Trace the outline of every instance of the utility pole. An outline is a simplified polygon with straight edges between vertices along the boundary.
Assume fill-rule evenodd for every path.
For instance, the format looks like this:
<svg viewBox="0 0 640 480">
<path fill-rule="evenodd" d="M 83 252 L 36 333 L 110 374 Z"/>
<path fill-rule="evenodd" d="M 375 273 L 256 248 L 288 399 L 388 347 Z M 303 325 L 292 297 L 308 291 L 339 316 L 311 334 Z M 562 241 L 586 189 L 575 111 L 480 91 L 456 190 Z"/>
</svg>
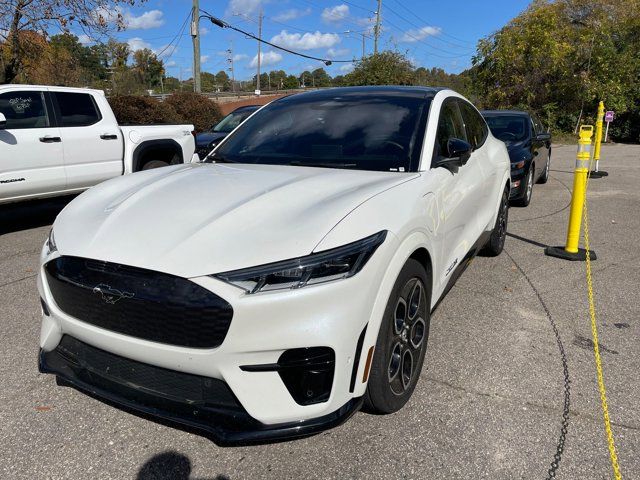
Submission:
<svg viewBox="0 0 640 480">
<path fill-rule="evenodd" d="M 193 6 L 191 28 L 191 34 L 193 42 L 193 52 L 194 56 L 193 63 L 194 87 L 194 92 L 201 93 L 201 67 L 200 62 L 201 58 L 200 51 L 199 19 L 199 0 L 193 0 Z"/>
<path fill-rule="evenodd" d="M 374 29 L 374 54 L 378 54 L 378 40 L 380 32 L 380 17 L 382 4 L 382 0 L 378 0 L 378 7 L 376 13 L 376 23 Z"/>
<path fill-rule="evenodd" d="M 231 71 L 232 87 L 232 92 L 235 93 L 235 79 L 234 70 L 233 49 L 233 41 L 231 41 L 231 45 L 230 49 L 227 50 L 228 55 L 227 61 L 229 62 L 230 66 L 229 70 Z"/>
<path fill-rule="evenodd" d="M 362 40 L 362 59 L 364 59 L 365 55 L 365 36 L 364 32 L 361 32 Z"/>
<path fill-rule="evenodd" d="M 260 78 L 261 56 L 262 23 L 263 21 L 263 11 L 261 8 L 259 16 L 258 45 L 257 67 L 256 90 L 256 94 L 260 96 Z"/>
</svg>

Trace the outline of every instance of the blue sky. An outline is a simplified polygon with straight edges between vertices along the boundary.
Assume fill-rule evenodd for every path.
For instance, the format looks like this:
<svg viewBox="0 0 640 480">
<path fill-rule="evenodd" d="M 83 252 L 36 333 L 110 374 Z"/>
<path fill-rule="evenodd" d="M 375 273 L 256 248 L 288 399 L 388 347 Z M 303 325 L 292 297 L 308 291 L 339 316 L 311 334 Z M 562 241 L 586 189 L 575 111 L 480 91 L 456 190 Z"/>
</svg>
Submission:
<svg viewBox="0 0 640 480">
<path fill-rule="evenodd" d="M 395 48 L 406 53 L 416 66 L 439 67 L 455 74 L 470 66 L 477 40 L 495 31 L 527 7 L 529 0 L 447 0 L 382 0 L 382 27 L 380 48 Z M 200 0 L 200 8 L 246 31 L 257 34 L 259 12 L 264 11 L 263 38 L 272 42 L 312 56 L 345 60 L 361 57 L 362 52 L 362 33 L 366 34 L 366 53 L 373 52 L 372 26 L 377 0 Z M 191 76 L 192 60 L 192 46 L 188 21 L 181 36 L 181 28 L 191 9 L 191 0 L 149 0 L 139 7 L 121 10 L 129 28 L 115 35 L 119 40 L 128 42 L 133 50 L 146 47 L 160 54 L 170 75 L 186 79 Z M 250 79 L 256 72 L 257 42 L 231 30 L 219 28 L 203 18 L 201 24 L 201 42 L 202 70 L 214 73 L 229 67 L 226 50 L 233 47 L 236 80 Z M 307 60 L 263 45 L 263 71 L 281 69 L 295 74 L 323 66 L 320 62 Z M 336 63 L 326 69 L 333 76 L 347 72 L 353 67 L 351 63 Z"/>
</svg>

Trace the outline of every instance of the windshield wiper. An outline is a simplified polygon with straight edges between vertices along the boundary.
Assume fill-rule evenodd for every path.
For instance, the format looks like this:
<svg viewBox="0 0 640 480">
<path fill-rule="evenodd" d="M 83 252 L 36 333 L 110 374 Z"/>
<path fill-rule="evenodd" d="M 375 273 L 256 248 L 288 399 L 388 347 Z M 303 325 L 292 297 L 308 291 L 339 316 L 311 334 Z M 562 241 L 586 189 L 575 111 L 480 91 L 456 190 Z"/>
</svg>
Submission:
<svg viewBox="0 0 640 480">
<path fill-rule="evenodd" d="M 326 168 L 348 168 L 355 167 L 358 165 L 355 163 L 347 163 L 325 162 L 309 162 L 295 161 L 291 161 L 288 165 L 295 166 L 317 167 Z"/>
<path fill-rule="evenodd" d="M 215 154 L 207 157 L 206 160 L 207 163 L 239 163 L 224 157 Z"/>
</svg>

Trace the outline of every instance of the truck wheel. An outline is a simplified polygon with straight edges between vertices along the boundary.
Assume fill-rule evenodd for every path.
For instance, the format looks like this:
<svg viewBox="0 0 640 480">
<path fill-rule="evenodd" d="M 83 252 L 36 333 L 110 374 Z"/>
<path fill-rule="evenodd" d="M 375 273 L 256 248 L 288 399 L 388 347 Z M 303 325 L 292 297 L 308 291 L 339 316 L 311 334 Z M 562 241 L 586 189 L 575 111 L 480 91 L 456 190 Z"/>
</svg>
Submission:
<svg viewBox="0 0 640 480">
<path fill-rule="evenodd" d="M 165 167 L 169 165 L 167 162 L 158 160 L 151 160 L 147 162 L 142 166 L 141 170 L 148 170 L 156 168 Z"/>
<path fill-rule="evenodd" d="M 366 410 L 372 413 L 388 414 L 400 410 L 411 397 L 419 378 L 424 360 L 428 339 L 430 320 L 431 282 L 423 265 L 415 259 L 409 259 L 401 271 L 390 295 L 379 332 L 366 393 L 364 398 Z"/>
</svg>

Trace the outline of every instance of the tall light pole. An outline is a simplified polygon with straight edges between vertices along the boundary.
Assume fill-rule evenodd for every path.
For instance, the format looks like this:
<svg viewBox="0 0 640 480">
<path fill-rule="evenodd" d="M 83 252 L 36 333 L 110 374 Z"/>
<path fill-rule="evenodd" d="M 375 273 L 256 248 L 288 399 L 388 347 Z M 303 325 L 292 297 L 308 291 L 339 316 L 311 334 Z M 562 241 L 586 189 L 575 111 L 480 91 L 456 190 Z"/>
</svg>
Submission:
<svg viewBox="0 0 640 480">
<path fill-rule="evenodd" d="M 191 34 L 193 42 L 193 52 L 194 56 L 193 63 L 194 87 L 194 92 L 201 93 L 201 67 L 199 25 L 199 16 L 200 12 L 199 7 L 199 0 L 193 0 L 193 6 L 191 28 Z"/>
<path fill-rule="evenodd" d="M 227 60 L 230 64 L 229 70 L 231 71 L 232 88 L 232 92 L 236 93 L 235 92 L 235 79 L 234 70 L 233 49 L 233 43 L 231 40 L 231 45 L 230 49 L 227 50 L 228 56 Z"/>
<path fill-rule="evenodd" d="M 380 32 L 380 17 L 382 4 L 382 0 L 378 0 L 378 7 L 376 12 L 376 22 L 374 30 L 374 54 L 378 54 L 378 40 Z"/>
</svg>

